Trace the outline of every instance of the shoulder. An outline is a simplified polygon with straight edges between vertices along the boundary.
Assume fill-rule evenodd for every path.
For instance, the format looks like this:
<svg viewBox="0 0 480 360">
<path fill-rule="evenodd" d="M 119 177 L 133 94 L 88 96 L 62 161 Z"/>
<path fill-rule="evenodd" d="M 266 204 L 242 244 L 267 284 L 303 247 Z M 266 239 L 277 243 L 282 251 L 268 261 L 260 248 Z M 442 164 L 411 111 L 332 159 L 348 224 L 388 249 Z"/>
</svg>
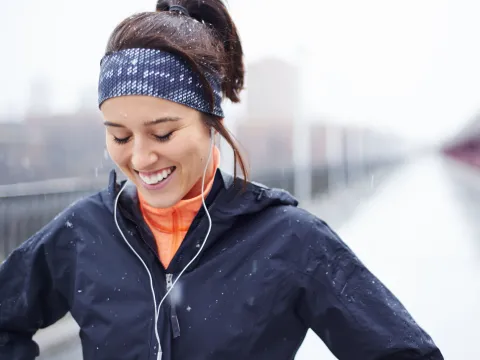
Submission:
<svg viewBox="0 0 480 360">
<path fill-rule="evenodd" d="M 77 201 L 66 208 L 34 234 L 24 241 L 13 251 L 7 255 L 5 260 L 0 269 L 4 268 L 17 269 L 17 275 L 31 271 L 28 269 L 37 269 L 37 271 L 60 269 L 65 270 L 65 267 L 75 263 L 77 249 L 76 244 L 83 238 L 91 233 L 90 224 L 94 221 L 98 221 L 98 214 L 102 213 L 106 214 L 108 211 L 107 207 L 101 204 L 100 193 L 97 193 Z"/>
<path fill-rule="evenodd" d="M 19 249 L 26 250 L 29 248 L 45 247 L 53 251 L 56 248 L 69 245 L 84 232 L 96 222 L 107 217 L 110 212 L 108 208 L 104 203 L 101 195 L 103 191 L 80 199 L 69 205 L 21 245 Z"/>
<path fill-rule="evenodd" d="M 282 234 L 281 239 L 285 242 L 281 245 L 288 248 L 289 256 L 290 260 L 302 268 L 310 267 L 307 263 L 311 261 L 318 262 L 328 262 L 327 258 L 332 259 L 343 254 L 349 254 L 351 257 L 351 251 L 335 230 L 331 228 L 327 222 L 315 215 L 305 209 L 294 206 L 285 205 L 276 207 L 270 212 L 269 217 L 275 225 L 273 233 Z"/>
<path fill-rule="evenodd" d="M 281 222 L 283 228 L 298 237 L 305 238 L 325 237 L 330 236 L 337 236 L 325 221 L 309 211 L 303 208 L 292 205 L 280 205 L 265 210 L 270 218 L 275 218 Z"/>
</svg>

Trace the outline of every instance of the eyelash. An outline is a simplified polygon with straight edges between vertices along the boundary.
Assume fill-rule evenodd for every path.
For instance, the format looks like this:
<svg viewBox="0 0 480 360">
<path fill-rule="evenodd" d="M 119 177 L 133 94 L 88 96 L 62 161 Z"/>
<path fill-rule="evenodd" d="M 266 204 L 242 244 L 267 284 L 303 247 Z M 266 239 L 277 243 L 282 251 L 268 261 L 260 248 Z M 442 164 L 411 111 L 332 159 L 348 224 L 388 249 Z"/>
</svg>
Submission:
<svg viewBox="0 0 480 360">
<path fill-rule="evenodd" d="M 123 138 L 118 138 L 114 136 L 113 137 L 114 141 L 119 144 L 124 144 L 128 142 L 130 138 L 131 137 Z"/>
<path fill-rule="evenodd" d="M 161 136 L 159 136 L 155 135 L 156 140 L 160 141 L 161 142 L 165 142 L 169 140 L 170 140 L 171 136 L 172 136 L 173 132 L 171 132 L 165 135 Z"/>
<path fill-rule="evenodd" d="M 155 139 L 160 142 L 166 142 L 170 139 L 173 132 L 168 133 L 168 134 L 161 136 L 154 135 Z M 125 138 L 118 138 L 114 136 L 113 138 L 115 142 L 122 145 L 127 143 L 130 139 L 131 138 L 130 136 Z"/>
</svg>

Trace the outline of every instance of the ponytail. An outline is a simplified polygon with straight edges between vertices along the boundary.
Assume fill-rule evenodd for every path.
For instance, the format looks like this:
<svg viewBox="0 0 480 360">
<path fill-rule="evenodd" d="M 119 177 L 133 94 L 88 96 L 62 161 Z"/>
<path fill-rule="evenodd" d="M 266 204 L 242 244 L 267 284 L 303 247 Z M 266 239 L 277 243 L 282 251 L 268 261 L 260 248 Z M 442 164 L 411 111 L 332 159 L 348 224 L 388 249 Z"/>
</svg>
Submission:
<svg viewBox="0 0 480 360">
<path fill-rule="evenodd" d="M 156 12 L 169 11 L 170 7 L 174 5 L 179 5 L 185 8 L 188 12 L 188 16 L 209 27 L 216 39 L 220 42 L 222 49 L 221 63 L 223 79 L 222 84 L 222 90 L 225 96 L 233 102 L 236 103 L 240 101 L 239 96 L 244 87 L 244 76 L 245 72 L 243 58 L 243 50 L 237 29 L 227 9 L 221 0 L 204 0 L 200 1 L 188 0 L 180 0 L 176 1 L 170 0 L 158 0 L 156 7 Z"/>
</svg>

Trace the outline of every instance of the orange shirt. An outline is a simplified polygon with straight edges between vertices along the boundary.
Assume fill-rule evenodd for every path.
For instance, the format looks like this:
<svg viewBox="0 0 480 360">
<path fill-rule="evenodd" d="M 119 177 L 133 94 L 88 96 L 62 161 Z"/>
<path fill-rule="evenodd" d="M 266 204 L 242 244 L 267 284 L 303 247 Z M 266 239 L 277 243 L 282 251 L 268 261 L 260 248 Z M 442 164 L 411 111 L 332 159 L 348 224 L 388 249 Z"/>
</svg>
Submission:
<svg viewBox="0 0 480 360">
<path fill-rule="evenodd" d="M 201 194 L 189 199 L 182 200 L 171 208 L 162 209 L 153 207 L 147 204 L 144 198 L 138 193 L 142 215 L 153 234 L 155 238 L 160 259 L 165 268 L 167 268 L 180 246 L 192 222 L 202 205 L 202 198 Z M 204 191 L 204 197 L 206 198 L 212 187 L 216 171 L 219 165 L 220 157 L 219 151 L 215 146 L 213 154 L 214 170 L 206 180 L 206 185 Z"/>
</svg>

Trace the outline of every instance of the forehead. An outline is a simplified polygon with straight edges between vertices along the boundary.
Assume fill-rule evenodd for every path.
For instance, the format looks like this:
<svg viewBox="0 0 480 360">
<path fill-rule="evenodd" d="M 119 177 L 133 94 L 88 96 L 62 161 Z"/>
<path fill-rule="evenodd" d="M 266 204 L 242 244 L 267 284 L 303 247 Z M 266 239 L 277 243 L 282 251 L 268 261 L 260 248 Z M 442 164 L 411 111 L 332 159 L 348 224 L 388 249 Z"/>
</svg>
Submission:
<svg viewBox="0 0 480 360">
<path fill-rule="evenodd" d="M 112 98 L 105 101 L 100 108 L 105 120 L 114 122 L 125 121 L 130 119 L 136 121 L 149 121 L 160 118 L 169 117 L 177 117 L 183 119 L 191 119 L 199 116 L 199 112 L 187 106 L 163 99 L 149 96 L 137 95 L 131 95 Z"/>
</svg>

